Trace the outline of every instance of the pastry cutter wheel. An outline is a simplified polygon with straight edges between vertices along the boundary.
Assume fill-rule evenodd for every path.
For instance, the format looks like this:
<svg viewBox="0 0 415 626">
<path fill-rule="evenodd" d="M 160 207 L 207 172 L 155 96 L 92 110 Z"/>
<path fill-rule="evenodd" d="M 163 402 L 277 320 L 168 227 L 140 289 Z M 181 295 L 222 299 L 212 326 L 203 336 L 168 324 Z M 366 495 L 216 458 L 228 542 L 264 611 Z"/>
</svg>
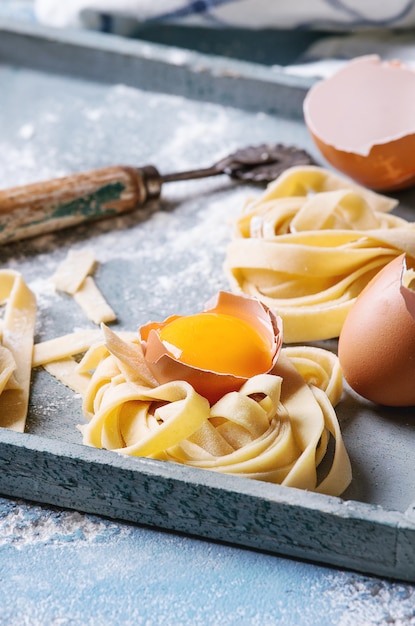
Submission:
<svg viewBox="0 0 415 626">
<path fill-rule="evenodd" d="M 110 166 L 81 173 L 77 173 L 47 181 L 16 187 L 0 191 L 0 245 L 14 241 L 52 232 L 88 221 L 116 215 L 131 211 L 160 196 L 163 183 L 202 178 L 222 174 L 226 174 L 235 179 L 254 182 L 270 182 L 290 166 L 313 164 L 313 159 L 306 151 L 297 148 L 280 144 L 269 145 L 263 144 L 258 146 L 242 149 L 220 160 L 210 167 L 165 175 L 160 174 L 156 167 L 149 165 L 137 168 L 129 166 Z"/>
</svg>

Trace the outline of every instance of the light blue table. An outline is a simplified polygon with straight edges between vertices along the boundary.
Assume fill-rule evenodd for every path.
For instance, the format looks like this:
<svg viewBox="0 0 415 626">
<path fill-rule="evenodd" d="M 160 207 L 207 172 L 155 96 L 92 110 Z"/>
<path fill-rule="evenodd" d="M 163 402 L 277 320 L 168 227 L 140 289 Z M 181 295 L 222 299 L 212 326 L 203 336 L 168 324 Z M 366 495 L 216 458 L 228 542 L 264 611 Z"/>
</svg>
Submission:
<svg viewBox="0 0 415 626">
<path fill-rule="evenodd" d="M 34 626 L 102 626 L 120 624 L 163 626 L 253 625 L 266 626 L 273 624 L 300 626 L 361 626 L 395 624 L 405 626 L 415 623 L 415 586 L 360 575 L 229 546 L 58 509 L 0 498 L 0 623 L 9 626 L 29 625 Z"/>
<path fill-rule="evenodd" d="M 394 624 L 403 626 L 415 624 L 415 586 L 285 558 L 84 514 L 0 497 L 0 624 L 10 626 L 26 624 L 30 626 L 101 626 L 117 624 L 184 626 L 211 625 L 318 625 L 361 626 Z M 32 19 L 29 3 L 8 2 L 0 2 L 1 12 L 19 10 L 19 17 Z"/>
</svg>

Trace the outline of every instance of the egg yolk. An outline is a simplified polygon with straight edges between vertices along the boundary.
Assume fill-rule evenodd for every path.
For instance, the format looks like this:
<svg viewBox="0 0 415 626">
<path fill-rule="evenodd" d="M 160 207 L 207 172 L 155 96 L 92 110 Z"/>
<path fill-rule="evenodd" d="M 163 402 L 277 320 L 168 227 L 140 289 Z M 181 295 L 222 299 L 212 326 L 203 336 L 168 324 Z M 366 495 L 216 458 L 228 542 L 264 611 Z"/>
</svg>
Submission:
<svg viewBox="0 0 415 626">
<path fill-rule="evenodd" d="M 254 375 L 268 371 L 272 364 L 272 359 L 269 344 L 266 339 L 257 329 L 247 322 L 239 318 L 224 314 L 208 312 L 177 318 L 159 330 L 159 336 L 164 345 L 177 360 L 191 366 L 220 373 L 225 373 L 248 378 Z"/>
</svg>

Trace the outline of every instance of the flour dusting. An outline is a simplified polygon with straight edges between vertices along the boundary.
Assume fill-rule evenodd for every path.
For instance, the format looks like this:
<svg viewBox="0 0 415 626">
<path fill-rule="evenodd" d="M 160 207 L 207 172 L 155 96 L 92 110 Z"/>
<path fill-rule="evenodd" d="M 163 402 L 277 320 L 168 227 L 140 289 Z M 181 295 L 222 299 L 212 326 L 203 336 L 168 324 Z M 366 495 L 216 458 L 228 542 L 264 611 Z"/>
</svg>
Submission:
<svg viewBox="0 0 415 626">
<path fill-rule="evenodd" d="M 0 546 L 12 545 L 19 549 L 28 545 L 47 544 L 57 546 L 66 544 L 71 540 L 71 544 L 88 543 L 101 540 L 105 535 L 107 539 L 123 533 L 122 526 L 93 516 L 84 515 L 75 511 L 65 511 L 51 510 L 40 505 L 28 505 L 22 502 L 14 502 L 3 500 L 2 512 L 0 516 Z"/>
<path fill-rule="evenodd" d="M 392 624 L 396 626 L 410 626 L 415 624 L 415 589 L 413 585 L 398 583 L 392 584 L 387 581 L 376 578 L 369 578 L 343 573 L 333 576 L 333 582 L 330 588 L 326 590 L 326 594 L 332 606 L 338 613 L 338 626 L 386 626 Z"/>
</svg>

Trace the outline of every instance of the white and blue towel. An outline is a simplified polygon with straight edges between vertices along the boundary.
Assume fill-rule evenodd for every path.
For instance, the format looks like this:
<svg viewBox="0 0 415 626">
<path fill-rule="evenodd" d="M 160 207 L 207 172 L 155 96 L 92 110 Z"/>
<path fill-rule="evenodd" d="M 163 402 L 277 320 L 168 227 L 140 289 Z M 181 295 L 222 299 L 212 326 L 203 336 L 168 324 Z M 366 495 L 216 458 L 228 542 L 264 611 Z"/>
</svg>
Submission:
<svg viewBox="0 0 415 626">
<path fill-rule="evenodd" d="M 116 28 L 117 18 L 127 19 L 137 22 L 169 22 L 210 27 L 235 27 L 252 29 L 269 28 L 287 29 L 292 28 L 332 30 L 380 29 L 384 28 L 393 29 L 411 28 L 415 26 L 415 0 L 224 0 L 35 0 L 35 12 L 40 21 L 53 26 L 87 27 L 108 30 Z"/>
</svg>

